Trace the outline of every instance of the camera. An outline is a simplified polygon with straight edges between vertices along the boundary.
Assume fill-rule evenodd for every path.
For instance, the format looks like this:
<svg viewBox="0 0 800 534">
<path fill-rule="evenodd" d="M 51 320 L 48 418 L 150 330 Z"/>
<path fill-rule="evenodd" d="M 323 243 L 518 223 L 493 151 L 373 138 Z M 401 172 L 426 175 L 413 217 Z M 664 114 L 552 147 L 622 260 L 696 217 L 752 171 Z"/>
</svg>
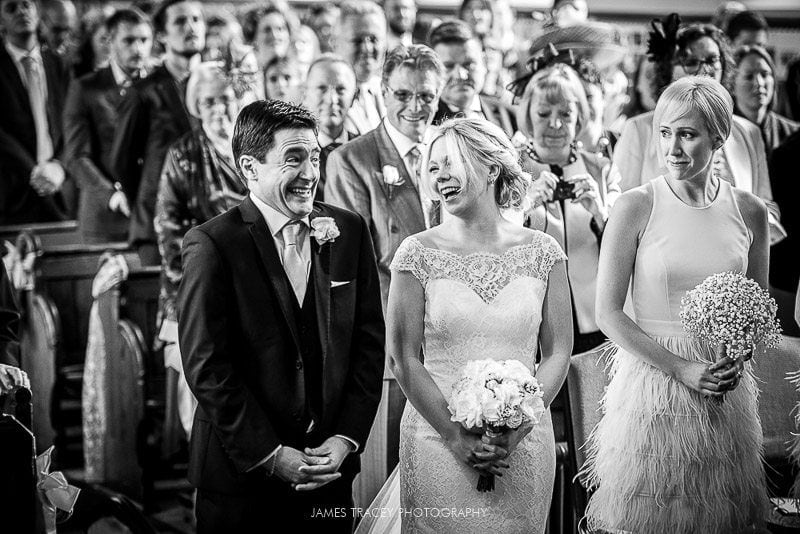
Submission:
<svg viewBox="0 0 800 534">
<path fill-rule="evenodd" d="M 553 192 L 551 202 L 573 199 L 577 197 L 574 192 L 575 184 L 566 181 L 562 179 L 559 179 Z"/>
</svg>

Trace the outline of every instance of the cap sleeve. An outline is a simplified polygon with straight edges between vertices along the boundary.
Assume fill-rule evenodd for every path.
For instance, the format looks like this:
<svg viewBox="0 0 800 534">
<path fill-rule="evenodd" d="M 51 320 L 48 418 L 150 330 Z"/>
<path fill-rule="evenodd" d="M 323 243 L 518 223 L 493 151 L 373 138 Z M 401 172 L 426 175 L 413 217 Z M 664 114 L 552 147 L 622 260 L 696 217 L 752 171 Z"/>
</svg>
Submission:
<svg viewBox="0 0 800 534">
<path fill-rule="evenodd" d="M 532 247 L 533 256 L 531 263 L 534 270 L 534 275 L 541 279 L 546 281 L 553 266 L 560 261 L 565 261 L 567 257 L 562 248 L 555 238 L 543 232 L 537 231 L 537 236 L 533 242 L 538 246 Z"/>
<path fill-rule="evenodd" d="M 429 277 L 425 268 L 423 256 L 424 248 L 418 240 L 413 236 L 405 239 L 398 248 L 390 266 L 391 271 L 403 271 L 410 272 L 420 283 L 425 288 Z"/>
</svg>

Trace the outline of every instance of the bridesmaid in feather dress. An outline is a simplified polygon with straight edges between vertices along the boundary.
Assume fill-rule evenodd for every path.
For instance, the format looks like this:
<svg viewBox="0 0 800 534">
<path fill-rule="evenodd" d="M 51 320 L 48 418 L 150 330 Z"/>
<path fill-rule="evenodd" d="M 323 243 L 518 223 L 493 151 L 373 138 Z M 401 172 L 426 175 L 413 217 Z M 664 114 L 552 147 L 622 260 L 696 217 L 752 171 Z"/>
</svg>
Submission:
<svg viewBox="0 0 800 534">
<path fill-rule="evenodd" d="M 654 132 L 667 173 L 622 195 L 615 205 L 605 231 L 598 278 L 597 311 L 600 326 L 618 346 L 612 362 L 612 378 L 602 402 L 606 412 L 590 438 L 589 458 L 582 474 L 595 491 L 586 510 L 590 529 L 641 534 L 737 533 L 752 532 L 762 524 L 767 496 L 762 458 L 762 433 L 758 416 L 757 386 L 749 362 L 727 358 L 724 350 L 687 336 L 679 319 L 681 298 L 709 275 L 726 271 L 740 271 L 766 288 L 768 256 L 767 210 L 762 200 L 734 187 L 711 172 L 714 152 L 722 146 L 730 131 L 733 105 L 729 93 L 716 81 L 707 77 L 686 77 L 671 84 L 659 99 L 654 116 Z M 634 320 L 622 311 L 631 279 Z"/>
</svg>

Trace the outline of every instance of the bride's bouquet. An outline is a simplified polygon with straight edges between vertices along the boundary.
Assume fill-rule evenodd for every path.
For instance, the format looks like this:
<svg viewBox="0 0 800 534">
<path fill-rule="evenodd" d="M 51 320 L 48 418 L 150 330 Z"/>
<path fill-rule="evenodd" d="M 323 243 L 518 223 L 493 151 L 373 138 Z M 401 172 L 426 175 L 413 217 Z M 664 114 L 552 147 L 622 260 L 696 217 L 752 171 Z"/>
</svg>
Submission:
<svg viewBox="0 0 800 534">
<path fill-rule="evenodd" d="M 724 345 L 729 356 L 734 359 L 745 356 L 754 351 L 756 344 L 763 343 L 766 348 L 774 348 L 780 341 L 781 328 L 776 318 L 777 305 L 774 299 L 756 282 L 737 272 L 724 272 L 710 276 L 683 297 L 680 315 L 685 330 L 695 337 L 707 342 L 713 346 Z"/>
<path fill-rule="evenodd" d="M 461 377 L 454 385 L 448 405 L 452 421 L 460 423 L 469 431 L 476 431 L 482 429 L 484 434 L 490 437 L 500 437 L 503 433 L 518 429 L 524 423 L 538 423 L 545 410 L 542 387 L 526 366 L 518 360 L 475 360 L 467 363 L 461 373 Z M 494 491 L 494 475 L 480 475 L 477 487 L 478 491 Z"/>
</svg>

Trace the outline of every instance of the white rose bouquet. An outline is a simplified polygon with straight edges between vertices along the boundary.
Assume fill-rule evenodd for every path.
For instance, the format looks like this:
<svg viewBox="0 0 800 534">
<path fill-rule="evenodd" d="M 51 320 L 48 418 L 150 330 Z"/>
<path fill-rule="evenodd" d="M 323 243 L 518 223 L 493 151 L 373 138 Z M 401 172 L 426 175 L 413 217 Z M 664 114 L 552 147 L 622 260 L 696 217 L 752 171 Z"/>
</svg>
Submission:
<svg viewBox="0 0 800 534">
<path fill-rule="evenodd" d="M 483 433 L 489 437 L 498 437 L 504 433 L 517 429 L 525 423 L 537 424 L 545 411 L 542 387 L 526 366 L 518 360 L 497 361 L 493 360 L 477 360 L 466 363 L 460 378 L 454 385 L 448 405 L 452 421 L 460 423 L 468 430 L 473 431 L 483 428 Z M 494 491 L 494 475 L 480 475 L 477 487 L 478 491 Z"/>
<path fill-rule="evenodd" d="M 780 341 L 781 328 L 776 318 L 777 308 L 775 300 L 756 282 L 737 272 L 724 272 L 710 276 L 683 297 L 680 315 L 685 330 L 692 335 L 715 346 L 724 345 L 729 356 L 734 359 L 746 356 L 754 351 L 756 344 L 763 343 L 766 348 L 774 348 Z"/>
</svg>

